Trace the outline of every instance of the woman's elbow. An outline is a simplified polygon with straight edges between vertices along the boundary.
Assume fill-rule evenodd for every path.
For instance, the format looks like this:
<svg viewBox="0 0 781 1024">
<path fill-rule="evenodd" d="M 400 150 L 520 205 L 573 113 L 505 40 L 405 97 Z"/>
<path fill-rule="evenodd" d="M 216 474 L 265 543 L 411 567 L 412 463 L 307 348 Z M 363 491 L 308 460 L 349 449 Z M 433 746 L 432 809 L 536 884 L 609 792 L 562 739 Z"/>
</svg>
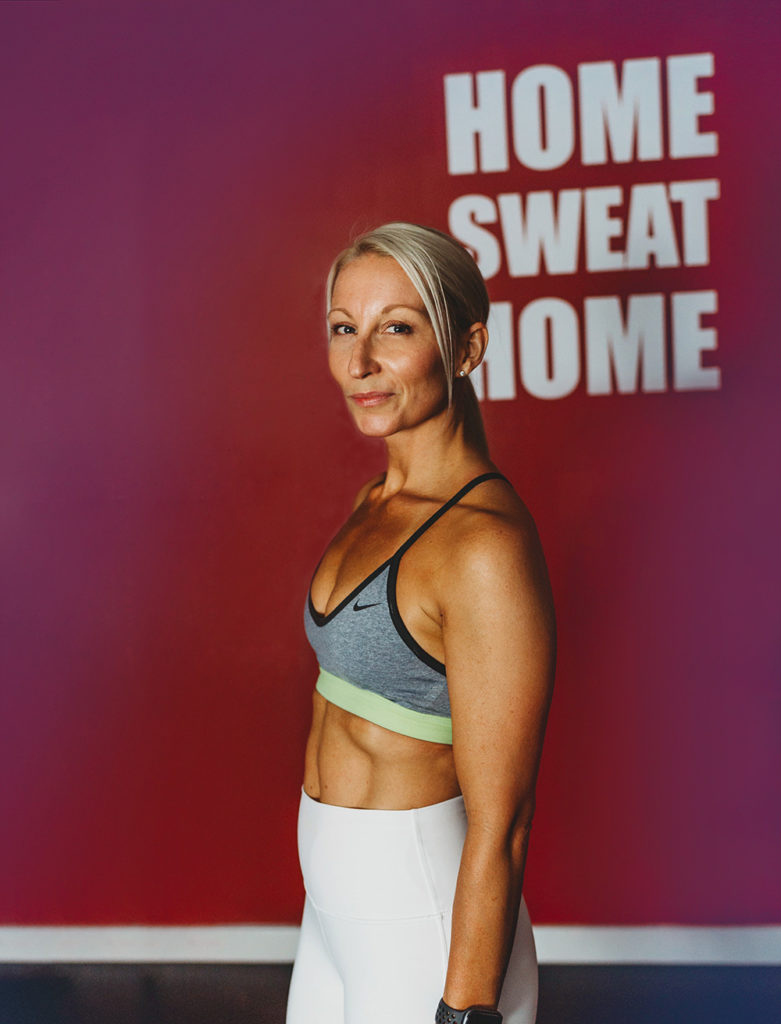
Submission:
<svg viewBox="0 0 781 1024">
<path fill-rule="evenodd" d="M 535 809 L 535 802 L 533 796 L 519 805 L 508 830 L 508 843 L 512 858 L 514 862 L 522 862 L 525 857 Z"/>
<path fill-rule="evenodd" d="M 494 854 L 501 853 L 508 855 L 513 862 L 522 861 L 525 854 L 535 809 L 535 801 L 533 796 L 520 801 L 511 808 L 502 813 L 495 810 L 490 814 L 470 815 L 468 833 L 471 840 L 481 846 L 491 847 Z"/>
</svg>

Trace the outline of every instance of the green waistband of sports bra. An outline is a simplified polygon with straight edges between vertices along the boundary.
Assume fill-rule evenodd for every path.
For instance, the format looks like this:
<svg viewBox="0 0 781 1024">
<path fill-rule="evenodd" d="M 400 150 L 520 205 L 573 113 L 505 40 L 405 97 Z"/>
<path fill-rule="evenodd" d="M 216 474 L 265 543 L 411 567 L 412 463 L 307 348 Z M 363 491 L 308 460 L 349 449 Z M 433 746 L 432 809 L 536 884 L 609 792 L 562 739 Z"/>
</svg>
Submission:
<svg viewBox="0 0 781 1024">
<path fill-rule="evenodd" d="M 416 711 L 397 704 L 382 696 L 357 686 L 320 668 L 315 688 L 326 700 L 349 712 L 392 731 L 418 739 L 452 745 L 452 726 L 450 718 Z"/>
</svg>

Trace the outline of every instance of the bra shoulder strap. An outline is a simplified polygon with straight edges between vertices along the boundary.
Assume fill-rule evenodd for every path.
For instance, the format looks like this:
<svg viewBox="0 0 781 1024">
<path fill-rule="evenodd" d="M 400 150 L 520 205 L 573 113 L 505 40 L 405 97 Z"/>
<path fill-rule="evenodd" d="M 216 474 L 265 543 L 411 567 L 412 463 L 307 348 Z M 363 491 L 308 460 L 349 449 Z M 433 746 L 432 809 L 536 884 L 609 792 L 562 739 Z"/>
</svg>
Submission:
<svg viewBox="0 0 781 1024">
<path fill-rule="evenodd" d="M 502 479 L 510 483 L 504 475 L 495 471 L 485 473 L 473 478 L 435 512 L 406 540 L 398 550 L 394 558 L 399 559 L 409 547 L 443 515 L 452 507 L 460 502 L 463 497 L 476 486 L 489 479 Z"/>
</svg>

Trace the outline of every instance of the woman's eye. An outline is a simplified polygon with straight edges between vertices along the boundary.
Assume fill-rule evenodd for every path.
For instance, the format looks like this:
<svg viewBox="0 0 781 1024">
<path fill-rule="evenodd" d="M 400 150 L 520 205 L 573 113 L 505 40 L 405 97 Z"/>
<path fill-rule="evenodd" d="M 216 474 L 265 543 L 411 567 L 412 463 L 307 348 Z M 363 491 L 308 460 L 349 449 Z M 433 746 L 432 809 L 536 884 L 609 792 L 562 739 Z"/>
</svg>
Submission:
<svg viewBox="0 0 781 1024">
<path fill-rule="evenodd" d="M 389 332 L 393 334 L 407 334 L 411 333 L 412 329 L 410 325 L 402 323 L 395 323 L 388 325 Z"/>
<path fill-rule="evenodd" d="M 336 335 L 343 335 L 355 332 L 355 329 L 352 325 L 346 324 L 333 324 L 330 329 L 331 334 Z"/>
</svg>

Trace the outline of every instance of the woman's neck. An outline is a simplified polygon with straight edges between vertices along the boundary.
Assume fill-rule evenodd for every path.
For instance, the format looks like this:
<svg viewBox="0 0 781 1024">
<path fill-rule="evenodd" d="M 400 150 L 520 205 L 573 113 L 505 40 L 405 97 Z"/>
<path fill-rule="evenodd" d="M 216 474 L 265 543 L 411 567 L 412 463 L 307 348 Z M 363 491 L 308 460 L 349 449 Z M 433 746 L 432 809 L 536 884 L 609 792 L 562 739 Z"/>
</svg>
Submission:
<svg viewBox="0 0 781 1024">
<path fill-rule="evenodd" d="M 381 491 L 386 496 L 405 491 L 421 494 L 447 494 L 463 480 L 493 467 L 484 444 L 482 432 L 478 438 L 471 437 L 468 420 L 451 409 L 409 430 L 401 431 L 386 439 L 388 467 Z"/>
</svg>

